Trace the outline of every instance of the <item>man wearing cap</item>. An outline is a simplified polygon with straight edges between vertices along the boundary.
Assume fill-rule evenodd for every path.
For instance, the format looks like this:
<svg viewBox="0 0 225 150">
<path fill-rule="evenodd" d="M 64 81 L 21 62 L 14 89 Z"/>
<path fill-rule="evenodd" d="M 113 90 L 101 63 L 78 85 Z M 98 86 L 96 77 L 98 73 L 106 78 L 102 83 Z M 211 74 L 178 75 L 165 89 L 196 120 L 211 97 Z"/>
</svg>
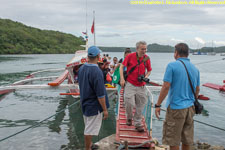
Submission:
<svg viewBox="0 0 225 150">
<path fill-rule="evenodd" d="M 92 135 L 97 136 L 99 133 L 101 127 L 102 121 L 102 119 L 106 119 L 108 117 L 108 113 L 107 108 L 109 108 L 109 105 L 107 93 L 104 85 L 104 81 L 102 72 L 98 66 L 97 63 L 99 59 L 101 51 L 98 47 L 94 46 L 91 46 L 88 50 L 88 63 L 87 63 L 82 66 L 81 67 L 78 72 L 78 80 L 80 91 L 80 98 L 82 109 L 85 127 L 84 131 L 85 141 L 85 146 L 86 150 L 90 150 L 95 149 L 98 147 L 92 143 Z"/>
</svg>

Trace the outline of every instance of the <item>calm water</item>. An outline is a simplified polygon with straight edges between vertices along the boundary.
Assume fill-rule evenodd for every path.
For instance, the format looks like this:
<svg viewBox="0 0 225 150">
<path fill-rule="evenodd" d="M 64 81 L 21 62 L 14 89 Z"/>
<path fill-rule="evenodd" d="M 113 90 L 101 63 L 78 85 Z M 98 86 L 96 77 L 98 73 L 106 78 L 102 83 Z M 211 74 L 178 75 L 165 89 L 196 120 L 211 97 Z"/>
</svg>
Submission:
<svg viewBox="0 0 225 150">
<path fill-rule="evenodd" d="M 35 90 L 27 91 L 24 90 L 11 93 L 1 98 L 0 105 L 0 139 L 19 131 L 36 123 L 54 114 L 60 110 L 70 105 L 79 99 L 74 99 L 69 96 L 61 96 L 58 94 L 66 91 L 62 90 Z M 83 130 L 84 128 L 82 115 L 80 105 L 76 104 L 62 113 L 46 121 L 40 126 L 26 131 L 7 140 L 0 143 L 0 150 L 22 150 L 20 149 L 32 150 L 83 149 Z M 72 54 L 68 54 L 64 55 L 8 55 L 0 56 L 0 86 L 10 84 L 16 81 L 24 79 L 25 76 L 32 72 L 50 68 L 63 68 L 66 64 L 73 56 Z M 195 116 L 195 119 L 207 123 L 214 125 L 221 128 L 225 128 L 225 113 L 224 109 L 225 105 L 225 93 L 221 93 L 216 90 L 210 89 L 205 87 L 201 87 L 201 93 L 211 98 L 211 101 L 202 101 L 206 110 L 208 111 L 208 115 L 202 116 Z M 201 73 L 201 84 L 208 82 L 219 84 L 222 84 L 222 80 L 225 80 L 225 60 L 221 60 L 223 58 L 219 55 L 213 56 L 206 56 L 190 56 L 192 62 L 197 65 Z M 195 122 L 195 140 L 199 140 L 203 142 L 208 142 L 215 145 L 225 145 L 225 132 Z M 150 79 L 160 81 L 162 80 L 166 65 L 171 61 L 173 61 L 173 54 L 169 54 L 149 53 L 152 63 L 153 70 Z M 111 107 L 109 111 L 110 115 L 109 119 L 103 122 L 103 126 L 100 132 L 100 135 L 94 139 L 96 141 L 111 134 L 115 133 L 115 121 L 113 107 L 115 102 L 111 101 Z M 161 140 L 162 126 L 163 120 L 159 121 L 155 119 L 153 121 L 153 137 Z M 36 77 L 42 77 L 47 76 L 58 75 L 62 72 L 56 73 L 41 73 Z M 109 53 L 112 57 L 116 56 L 120 58 L 124 54 L 120 53 Z M 156 101 L 159 93 L 155 92 L 154 95 L 154 101 Z M 43 81 L 39 82 L 35 81 L 34 84 L 43 84 L 48 83 Z M 165 118 L 165 113 L 161 112 L 161 117 Z M 211 61 L 211 63 L 201 63 Z M 220 60 L 222 61 L 213 61 L 215 60 Z"/>
</svg>

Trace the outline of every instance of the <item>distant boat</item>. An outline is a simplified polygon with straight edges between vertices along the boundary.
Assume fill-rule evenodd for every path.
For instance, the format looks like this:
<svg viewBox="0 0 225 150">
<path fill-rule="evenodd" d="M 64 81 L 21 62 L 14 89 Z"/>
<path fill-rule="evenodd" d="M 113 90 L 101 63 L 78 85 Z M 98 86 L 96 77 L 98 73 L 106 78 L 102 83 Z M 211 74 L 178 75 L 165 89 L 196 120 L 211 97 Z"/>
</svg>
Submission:
<svg viewBox="0 0 225 150">
<path fill-rule="evenodd" d="M 211 56 L 215 56 L 216 54 L 216 52 L 208 52 L 207 56 L 208 55 Z"/>
<path fill-rule="evenodd" d="M 206 52 L 196 51 L 197 52 L 193 52 L 192 55 L 207 55 L 207 53 Z"/>
<path fill-rule="evenodd" d="M 216 54 L 216 52 L 214 50 L 213 40 L 212 43 L 212 51 L 210 53 L 209 51 L 207 55 L 211 56 L 215 56 Z"/>
</svg>

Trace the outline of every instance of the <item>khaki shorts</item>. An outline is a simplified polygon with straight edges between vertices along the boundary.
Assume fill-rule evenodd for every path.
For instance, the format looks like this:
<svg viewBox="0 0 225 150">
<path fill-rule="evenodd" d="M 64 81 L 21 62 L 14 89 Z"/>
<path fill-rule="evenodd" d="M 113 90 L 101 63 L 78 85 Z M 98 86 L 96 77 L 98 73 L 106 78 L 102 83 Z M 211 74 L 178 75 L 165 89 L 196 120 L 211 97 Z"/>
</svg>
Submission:
<svg viewBox="0 0 225 150">
<path fill-rule="evenodd" d="M 167 108 L 166 117 L 163 127 L 163 136 L 162 140 L 163 144 L 165 144 L 171 146 L 179 146 L 181 142 L 186 145 L 193 145 L 194 128 L 193 117 L 195 113 L 194 106 L 191 106 L 191 107 L 184 109 L 173 109 L 175 110 L 170 109 L 170 107 Z"/>
<path fill-rule="evenodd" d="M 84 131 L 84 135 L 92 135 L 97 136 L 99 133 L 101 126 L 103 117 L 103 113 L 101 113 L 99 112 L 98 114 L 94 116 L 90 116 L 88 117 L 83 115 L 85 127 Z"/>
</svg>

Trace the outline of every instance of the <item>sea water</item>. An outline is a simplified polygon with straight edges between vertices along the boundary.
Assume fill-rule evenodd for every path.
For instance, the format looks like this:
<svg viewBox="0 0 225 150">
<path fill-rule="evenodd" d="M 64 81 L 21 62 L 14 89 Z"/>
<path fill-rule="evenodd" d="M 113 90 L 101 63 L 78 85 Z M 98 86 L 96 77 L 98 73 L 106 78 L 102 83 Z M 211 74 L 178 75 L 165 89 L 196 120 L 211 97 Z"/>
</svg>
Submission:
<svg viewBox="0 0 225 150">
<path fill-rule="evenodd" d="M 64 109 L 80 99 L 75 99 L 70 96 L 61 96 L 60 93 L 65 93 L 65 90 L 46 90 L 36 89 L 34 90 L 19 90 L 0 98 L 0 139 L 2 139 L 37 123 L 42 120 L 51 116 Z M 84 139 L 83 134 L 84 126 L 80 104 L 78 103 L 71 107 L 42 123 L 40 126 L 30 129 L 4 141 L 0 142 L 0 150 L 34 150 L 79 149 L 83 149 L 84 145 Z M 48 55 L 0 55 L 0 86 L 9 85 L 16 81 L 24 79 L 29 74 L 36 71 L 54 68 L 65 68 L 66 64 L 75 55 L 71 54 L 50 54 Z M 201 94 L 210 97 L 210 101 L 201 101 L 205 107 L 206 111 L 204 115 L 195 116 L 193 119 L 225 129 L 225 93 L 205 87 L 201 86 Z M 225 60 L 222 60 L 223 56 L 190 55 L 191 62 L 200 70 L 201 78 L 201 85 L 208 82 L 223 85 L 222 81 L 225 80 Z M 214 145 L 225 145 L 225 131 L 223 131 L 195 122 L 195 141 L 207 142 Z M 151 59 L 152 68 L 152 72 L 149 79 L 162 82 L 163 77 L 167 64 L 174 60 L 172 53 L 148 53 Z M 97 141 L 116 132 L 114 110 L 115 101 L 111 100 L 110 102 L 111 106 L 109 110 L 109 119 L 104 121 L 99 136 L 95 137 L 93 141 Z M 161 119 L 157 120 L 154 115 L 153 122 L 153 137 L 161 141 L 162 135 L 162 131 L 163 118 L 165 118 L 165 113 L 161 111 Z M 49 73 L 46 72 L 36 75 L 36 77 L 42 77 L 58 75 L 63 72 Z M 115 57 L 121 58 L 124 54 L 120 52 L 113 52 L 108 53 L 112 58 Z M 154 102 L 156 102 L 159 94 L 159 92 L 154 92 Z M 46 81 L 34 81 L 33 84 L 46 84 Z M 162 106 L 165 107 L 165 101 Z"/>
</svg>

